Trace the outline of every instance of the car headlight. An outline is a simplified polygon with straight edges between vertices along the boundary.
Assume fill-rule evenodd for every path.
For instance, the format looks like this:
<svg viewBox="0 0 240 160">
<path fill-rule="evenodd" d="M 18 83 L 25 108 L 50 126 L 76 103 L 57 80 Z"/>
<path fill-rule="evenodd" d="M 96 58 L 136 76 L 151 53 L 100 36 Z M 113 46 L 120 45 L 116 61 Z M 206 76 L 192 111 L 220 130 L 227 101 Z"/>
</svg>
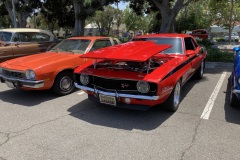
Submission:
<svg viewBox="0 0 240 160">
<path fill-rule="evenodd" d="M 144 81 L 138 81 L 137 85 L 136 86 L 138 91 L 142 93 L 146 93 L 149 92 L 150 88 L 149 83 Z"/>
<path fill-rule="evenodd" d="M 238 83 L 240 84 L 240 76 L 238 79 Z"/>
<path fill-rule="evenodd" d="M 85 74 L 81 74 L 80 77 L 80 81 L 83 85 L 87 85 L 89 82 L 89 76 Z"/>
<path fill-rule="evenodd" d="M 26 74 L 26 79 L 35 79 L 36 77 L 35 72 L 32 70 L 26 70 L 25 76 Z"/>
</svg>

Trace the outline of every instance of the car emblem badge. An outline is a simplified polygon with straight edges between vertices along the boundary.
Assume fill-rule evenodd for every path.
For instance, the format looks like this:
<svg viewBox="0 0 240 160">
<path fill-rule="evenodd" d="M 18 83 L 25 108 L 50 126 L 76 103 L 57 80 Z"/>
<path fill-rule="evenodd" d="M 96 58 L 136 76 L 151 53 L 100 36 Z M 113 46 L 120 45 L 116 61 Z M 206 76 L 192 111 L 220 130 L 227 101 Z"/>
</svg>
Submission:
<svg viewBox="0 0 240 160">
<path fill-rule="evenodd" d="M 129 85 L 125 83 L 121 83 L 121 88 L 129 87 Z"/>
</svg>

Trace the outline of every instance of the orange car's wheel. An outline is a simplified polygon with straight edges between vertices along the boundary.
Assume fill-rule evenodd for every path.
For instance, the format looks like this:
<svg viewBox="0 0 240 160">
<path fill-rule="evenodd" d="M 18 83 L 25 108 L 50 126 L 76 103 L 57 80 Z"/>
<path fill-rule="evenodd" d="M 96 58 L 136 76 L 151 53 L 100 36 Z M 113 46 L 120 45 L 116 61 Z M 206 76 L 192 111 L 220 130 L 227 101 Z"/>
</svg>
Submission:
<svg viewBox="0 0 240 160">
<path fill-rule="evenodd" d="M 181 84 L 179 80 L 174 87 L 171 93 L 168 98 L 163 104 L 164 108 L 170 111 L 174 112 L 178 109 L 181 99 Z"/>
<path fill-rule="evenodd" d="M 69 94 L 73 92 L 75 88 L 73 80 L 73 73 L 69 71 L 70 72 L 63 72 L 59 73 L 55 79 L 54 83 L 52 88 L 55 93 L 62 96 L 65 95 Z"/>
</svg>

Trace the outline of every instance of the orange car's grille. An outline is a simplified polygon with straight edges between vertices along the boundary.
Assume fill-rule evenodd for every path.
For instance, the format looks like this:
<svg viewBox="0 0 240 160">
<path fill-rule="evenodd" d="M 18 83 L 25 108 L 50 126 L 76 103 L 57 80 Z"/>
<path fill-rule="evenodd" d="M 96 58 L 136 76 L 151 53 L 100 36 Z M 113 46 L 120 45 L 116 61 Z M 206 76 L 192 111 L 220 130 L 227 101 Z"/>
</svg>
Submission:
<svg viewBox="0 0 240 160">
<path fill-rule="evenodd" d="M 2 72 L 4 76 L 15 78 L 20 78 L 21 79 L 25 78 L 25 73 L 16 71 L 12 71 L 4 69 L 3 68 L 3 72 Z"/>
</svg>

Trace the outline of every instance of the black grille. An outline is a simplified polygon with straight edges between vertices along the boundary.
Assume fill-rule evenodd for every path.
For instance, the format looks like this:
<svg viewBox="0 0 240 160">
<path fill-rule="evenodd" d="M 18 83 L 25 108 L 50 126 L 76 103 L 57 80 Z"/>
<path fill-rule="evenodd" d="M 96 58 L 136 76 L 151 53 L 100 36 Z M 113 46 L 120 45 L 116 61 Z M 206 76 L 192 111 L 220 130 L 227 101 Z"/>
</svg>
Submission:
<svg viewBox="0 0 240 160">
<path fill-rule="evenodd" d="M 146 94 L 139 93 L 136 87 L 138 81 L 121 79 L 110 79 L 101 77 L 91 76 L 89 74 L 89 80 L 90 78 L 89 84 L 86 86 L 93 88 L 95 87 L 104 91 L 107 91 L 116 90 L 120 93 L 133 94 L 152 95 L 156 95 L 157 89 L 157 84 L 155 83 L 149 83 L 150 85 L 150 91 Z M 75 80 L 76 80 L 78 84 L 82 85 L 79 79 L 79 74 L 76 74 L 75 76 Z"/>
<path fill-rule="evenodd" d="M 21 79 L 25 78 L 25 74 L 21 72 L 14 71 L 10 71 L 5 69 L 3 69 L 3 72 L 2 72 L 4 76 L 15 78 L 20 78 Z"/>
<path fill-rule="evenodd" d="M 126 80 L 112 79 L 108 79 L 100 77 L 98 77 L 94 76 L 93 79 L 93 84 L 100 87 L 107 89 L 124 90 L 137 90 L 136 86 L 137 82 L 137 81 Z"/>
</svg>

